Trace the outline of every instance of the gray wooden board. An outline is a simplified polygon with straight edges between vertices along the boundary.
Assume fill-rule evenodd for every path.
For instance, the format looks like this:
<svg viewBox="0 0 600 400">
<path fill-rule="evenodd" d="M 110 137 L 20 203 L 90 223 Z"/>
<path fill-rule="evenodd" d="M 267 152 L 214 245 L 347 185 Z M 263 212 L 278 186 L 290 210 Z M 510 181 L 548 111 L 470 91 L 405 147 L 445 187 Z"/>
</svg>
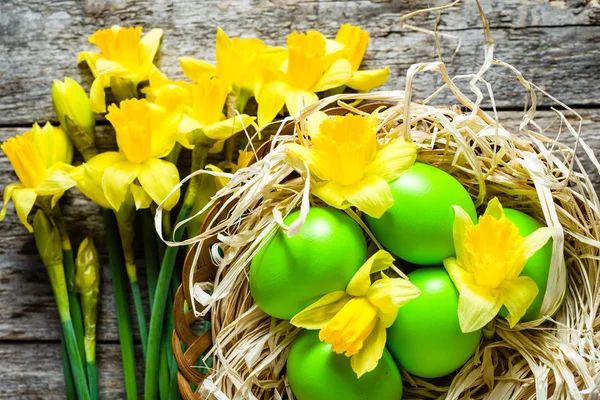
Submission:
<svg viewBox="0 0 600 400">
<path fill-rule="evenodd" d="M 332 38 L 341 23 L 348 22 L 359 25 L 371 32 L 372 40 L 363 65 L 368 69 L 390 65 L 391 74 L 385 89 L 403 88 L 406 69 L 414 62 L 435 61 L 436 56 L 433 37 L 403 29 L 400 24 L 400 16 L 427 6 L 445 3 L 441 0 L 395 1 L 307 1 L 303 0 L 251 1 L 190 0 L 153 2 L 112 0 L 70 0 L 50 2 L 39 0 L 3 0 L 0 4 L 0 125 L 25 124 L 54 118 L 48 98 L 52 81 L 68 75 L 89 85 L 91 78 L 87 68 L 75 65 L 78 51 L 95 49 L 86 39 L 97 29 L 115 24 L 163 28 L 165 32 L 158 65 L 170 76 L 181 76 L 177 56 L 191 56 L 214 61 L 214 39 L 216 26 L 221 25 L 230 35 L 259 36 L 271 45 L 283 45 L 287 34 L 292 30 L 318 29 Z M 484 2 L 497 44 L 497 57 L 516 66 L 525 76 L 557 95 L 566 103 L 576 105 L 599 105 L 600 80 L 596 78 L 600 53 L 600 8 L 596 1 L 561 2 L 508 0 L 500 2 Z M 483 58 L 481 26 L 473 0 L 465 0 L 459 9 L 442 18 L 441 29 L 461 37 L 462 50 L 451 65 L 451 71 L 463 74 L 475 72 Z M 514 108 L 524 103 L 524 93 L 505 70 L 497 68 L 489 77 L 494 86 L 499 106 Z M 417 80 L 415 95 L 422 98 L 439 84 L 439 75 L 429 72 Z M 436 14 L 415 18 L 415 23 L 431 28 Z M 444 53 L 449 59 L 456 42 L 452 39 L 445 39 Z"/>
<path fill-rule="evenodd" d="M 65 392 L 62 372 L 61 351 L 60 343 L 56 342 L 23 343 L 17 347 L 9 343 L 0 343 L 0 395 L 0 399 L 17 399 L 30 400 L 39 399 L 52 400 L 65 398 Z M 98 347 L 97 361 L 99 390 L 101 394 L 101 399 L 124 399 L 125 395 L 122 377 L 122 367 L 120 361 L 120 349 L 116 343 L 100 343 Z M 141 365 L 140 363 L 137 374 L 138 389 L 143 387 L 143 381 Z M 141 347 L 136 345 L 136 352 L 141 360 Z"/>
<path fill-rule="evenodd" d="M 423 0 L 322 1 L 306 0 L 217 1 L 172 0 L 156 1 L 91 0 L 33 1 L 5 0 L 0 2 L 0 142 L 23 131 L 32 122 L 54 119 L 49 96 L 52 80 L 70 76 L 89 86 L 91 79 L 88 69 L 74 65 L 79 50 L 93 50 L 86 38 L 97 29 L 115 24 L 163 28 L 165 33 L 158 64 L 170 77 L 182 76 L 176 58 L 185 55 L 214 61 L 214 32 L 219 25 L 231 36 L 260 37 L 270 44 L 283 45 L 290 30 L 318 29 L 332 38 L 340 23 L 349 22 L 370 30 L 372 39 L 364 64 L 367 69 L 390 65 L 391 75 L 385 89 L 403 88 L 405 71 L 412 63 L 436 60 L 435 45 L 431 37 L 403 29 L 399 21 L 400 15 L 443 2 Z M 593 149 L 600 149 L 600 110 L 598 68 L 600 57 L 600 7 L 595 0 L 558 1 L 506 0 L 484 5 L 497 47 L 496 56 L 512 64 L 537 83 L 568 104 L 586 107 L 578 110 L 584 116 L 583 135 Z M 59 324 L 47 276 L 37 255 L 32 236 L 21 226 L 10 204 L 7 217 L 0 225 L 0 398 L 64 398 L 59 337 Z M 122 373 L 110 277 L 106 267 L 103 271 L 98 333 L 99 376 L 102 398 L 123 398 Z M 482 37 L 479 18 L 472 0 L 466 0 L 458 9 L 442 17 L 439 29 L 461 37 L 461 51 L 450 64 L 451 72 L 472 73 L 482 62 Z M 99 209 L 72 190 L 63 200 L 63 208 L 72 237 L 80 238 L 88 234 L 95 238 L 106 266 L 106 254 Z M 499 107 L 510 110 L 523 109 L 524 93 L 506 71 L 495 68 L 490 77 Z M 420 99 L 440 84 L 439 76 L 431 73 L 416 79 L 415 96 Z M 0 156 L 0 191 L 16 178 L 6 158 Z M 516 129 L 522 113 L 514 111 L 502 111 L 499 118 L 505 127 Z M 101 149 L 114 147 L 109 127 L 99 126 Z M 415 17 L 414 23 L 430 27 L 435 19 L 435 14 Z M 449 61 L 455 41 L 444 39 L 444 55 Z M 543 124 L 553 121 L 552 111 L 540 111 L 539 116 Z M 596 186 L 600 188 L 600 177 L 589 168 Z M 140 276 L 144 283 L 143 264 L 139 262 Z M 546 100 L 540 100 L 545 107 L 552 104 Z M 190 165 L 183 165 L 182 175 Z"/>
</svg>

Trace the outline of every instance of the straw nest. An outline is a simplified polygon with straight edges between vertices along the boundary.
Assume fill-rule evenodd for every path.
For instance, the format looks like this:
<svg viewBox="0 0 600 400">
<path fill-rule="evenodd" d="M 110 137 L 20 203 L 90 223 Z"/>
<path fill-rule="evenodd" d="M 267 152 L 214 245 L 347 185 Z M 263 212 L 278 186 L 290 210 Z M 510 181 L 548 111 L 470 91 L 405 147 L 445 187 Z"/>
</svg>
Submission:
<svg viewBox="0 0 600 400">
<path fill-rule="evenodd" d="M 303 215 L 320 200 L 311 196 L 309 170 L 288 157 L 283 144 L 293 142 L 311 143 L 305 133 L 306 117 L 317 111 L 336 105 L 356 114 L 366 113 L 351 105 L 356 102 L 376 101 L 390 103 L 389 107 L 379 113 L 379 136 L 382 140 L 401 135 L 416 142 L 419 148 L 418 161 L 430 164 L 451 174 L 469 191 L 480 211 L 488 200 L 497 195 L 504 206 L 523 211 L 555 229 L 552 264 L 540 319 L 510 328 L 503 319 L 497 319 L 494 326 L 488 326 L 483 339 L 473 357 L 451 378 L 425 381 L 403 372 L 405 397 L 421 399 L 437 398 L 510 399 L 584 399 L 593 397 L 600 379 L 600 203 L 581 161 L 586 156 L 598 170 L 600 166 L 591 149 L 581 139 L 581 116 L 554 98 L 556 118 L 551 126 L 540 126 L 536 121 L 536 99 L 538 95 L 550 96 L 527 80 L 513 67 L 493 57 L 493 46 L 486 19 L 482 16 L 486 37 L 486 60 L 477 73 L 453 78 L 447 74 L 444 60 L 414 65 L 408 70 L 405 91 L 337 95 L 323 99 L 282 122 L 276 134 L 271 137 L 266 155 L 249 166 L 232 175 L 228 185 L 220 191 L 206 209 L 216 206 L 206 222 L 204 232 L 182 244 L 197 244 L 190 253 L 183 287 L 192 300 L 190 306 L 197 318 L 210 317 L 212 345 L 196 363 L 188 356 L 189 368 L 193 369 L 211 359 L 210 372 L 197 389 L 198 398 L 223 399 L 292 399 L 293 395 L 286 381 L 285 364 L 289 346 L 299 331 L 287 322 L 268 317 L 253 302 L 248 283 L 249 264 L 263 243 L 280 228 L 292 235 L 300 229 L 302 219 L 288 227 L 282 220 L 290 212 L 300 209 Z M 518 131 L 505 130 L 495 111 L 493 93 L 484 76 L 490 68 L 504 68 L 512 73 L 528 93 L 529 106 L 521 119 Z M 421 103 L 410 102 L 414 76 L 423 72 L 439 73 L 445 84 Z M 209 255 L 217 275 L 209 283 L 206 274 L 198 273 L 203 252 Z M 430 105 L 443 90 L 454 93 L 456 105 L 444 107 Z M 454 83 L 459 79 L 468 80 L 470 93 L 466 94 Z M 492 105 L 492 111 L 483 111 L 479 105 L 486 96 Z M 351 210 L 346 210 L 355 220 L 360 218 Z"/>
</svg>

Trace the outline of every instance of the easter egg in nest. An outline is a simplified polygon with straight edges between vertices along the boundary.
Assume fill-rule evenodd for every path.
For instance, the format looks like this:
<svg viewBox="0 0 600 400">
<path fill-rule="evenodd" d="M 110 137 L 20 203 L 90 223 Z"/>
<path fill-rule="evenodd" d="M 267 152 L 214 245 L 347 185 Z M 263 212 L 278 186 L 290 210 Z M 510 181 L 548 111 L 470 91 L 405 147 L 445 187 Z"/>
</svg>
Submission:
<svg viewBox="0 0 600 400">
<path fill-rule="evenodd" d="M 475 222 L 477 218 L 475 206 L 467 191 L 454 177 L 439 169 L 423 163 L 416 163 L 397 179 L 389 183 L 395 203 L 378 219 L 365 215 L 364 219 L 377 240 L 389 251 L 398 257 L 413 264 L 424 265 L 440 265 L 445 258 L 454 255 L 453 235 L 454 205 L 462 207 Z"/>
<path fill-rule="evenodd" d="M 400 366 L 411 374 L 425 378 L 436 378 L 452 373 L 468 361 L 476 349 L 481 337 L 481 330 L 468 333 L 463 333 L 460 328 L 458 316 L 458 303 L 459 295 L 451 279 L 443 267 L 431 267 L 418 269 L 408 274 L 409 280 L 421 290 L 420 296 L 412 300 L 400 308 L 395 322 L 387 331 L 387 341 L 386 345 Z"/>
<path fill-rule="evenodd" d="M 343 211 L 326 207 L 315 207 L 310 209 L 298 235 L 290 237 L 281 229 L 262 247 L 252 260 L 250 270 L 250 289 L 255 302 L 266 314 L 283 319 L 289 319 L 328 293 L 343 290 L 366 259 L 366 241 L 359 225 Z M 299 217 L 299 210 L 289 215 L 284 221 L 288 226 Z"/>
<path fill-rule="evenodd" d="M 398 368 L 388 350 L 384 350 L 383 356 L 374 370 L 366 373 L 359 378 L 351 367 L 351 359 L 344 355 L 333 352 L 330 345 L 319 340 L 318 331 L 304 331 L 296 338 L 291 347 L 287 362 L 287 373 L 289 382 L 295 397 L 299 400 L 329 400 L 333 399 L 354 400 L 397 400 L 402 398 L 402 379 Z"/>
</svg>

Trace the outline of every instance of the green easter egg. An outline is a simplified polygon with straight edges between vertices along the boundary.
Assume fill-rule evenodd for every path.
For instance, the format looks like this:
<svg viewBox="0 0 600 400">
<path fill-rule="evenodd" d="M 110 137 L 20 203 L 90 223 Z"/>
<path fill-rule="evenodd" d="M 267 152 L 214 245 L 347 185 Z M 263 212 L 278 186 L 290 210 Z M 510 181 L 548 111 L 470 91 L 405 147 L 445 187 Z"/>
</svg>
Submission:
<svg viewBox="0 0 600 400">
<path fill-rule="evenodd" d="M 394 200 L 393 206 L 378 219 L 365 215 L 365 221 L 379 242 L 389 251 L 398 257 L 417 265 L 440 265 L 445 258 L 454 255 L 453 234 L 454 211 L 452 206 L 457 205 L 463 208 L 475 222 L 477 218 L 476 209 L 467 191 L 457 180 L 444 171 L 423 163 L 415 163 L 411 168 L 390 184 Z"/>
<path fill-rule="evenodd" d="M 299 234 L 290 238 L 280 229 L 269 242 L 264 245 L 252 261 L 250 271 L 250 289 L 255 302 L 266 314 L 283 319 L 289 319 L 330 292 L 344 290 L 356 272 L 366 260 L 366 243 L 361 227 L 345 213 L 337 209 L 313 207 L 309 212 Z M 299 212 L 294 212 L 284 220 L 288 226 L 299 217 Z"/>
<path fill-rule="evenodd" d="M 539 291 L 536 297 L 520 321 L 531 321 L 537 319 L 539 316 L 547 286 L 552 256 L 552 252 L 553 240 L 551 239 L 529 259 L 520 275 L 531 277 L 537 284 Z M 521 236 L 525 237 L 529 235 L 539 228 L 545 226 L 532 217 L 522 212 L 511 209 L 504 209 L 505 217 L 516 225 Z M 504 306 L 499 313 L 502 317 L 508 316 L 508 311 Z"/>
<path fill-rule="evenodd" d="M 402 381 L 400 373 L 391 355 L 386 348 L 376 368 L 358 378 L 351 367 L 350 358 L 333 352 L 330 345 L 319 340 L 317 331 L 304 331 L 292 344 L 287 362 L 287 372 L 289 383 L 295 396 L 299 400 L 330 400 L 334 399 L 353 400 L 399 400 L 402 396 Z"/>
<path fill-rule="evenodd" d="M 421 290 L 421 295 L 400 308 L 396 321 L 387 331 L 388 335 L 386 345 L 400 366 L 411 374 L 426 378 L 435 378 L 444 376 L 453 372 L 467 362 L 477 348 L 481 335 L 481 330 L 464 334 L 460 328 L 458 317 L 458 301 L 459 295 L 444 267 L 419 268 L 408 274 L 409 280 Z"/>
</svg>

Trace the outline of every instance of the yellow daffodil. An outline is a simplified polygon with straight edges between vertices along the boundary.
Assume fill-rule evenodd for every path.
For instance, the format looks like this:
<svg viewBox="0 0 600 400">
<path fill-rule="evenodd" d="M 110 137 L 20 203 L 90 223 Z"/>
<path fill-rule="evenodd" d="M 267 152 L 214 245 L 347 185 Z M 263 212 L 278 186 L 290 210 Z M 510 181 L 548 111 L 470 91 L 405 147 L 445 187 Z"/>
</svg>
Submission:
<svg viewBox="0 0 600 400">
<path fill-rule="evenodd" d="M 389 268 L 395 259 L 388 253 L 380 250 L 366 261 L 347 285 L 346 290 L 329 293 L 294 317 L 291 321 L 293 325 L 313 330 L 320 330 L 319 335 L 320 340 L 330 344 L 334 352 L 351 357 L 351 365 L 358 377 L 374 369 L 382 356 L 386 341 L 386 329 L 392 325 L 396 319 L 399 308 L 420 294 L 419 289 L 407 280 L 400 278 L 389 278 L 381 271 L 381 278 L 371 283 L 370 275 Z"/>
<path fill-rule="evenodd" d="M 179 125 L 179 132 L 186 137 L 180 141 L 187 147 L 191 147 L 199 140 L 203 142 L 211 142 L 206 144 L 212 146 L 219 141 L 223 141 L 251 124 L 254 118 L 244 114 L 227 119 L 223 113 L 223 109 L 228 95 L 231 90 L 231 85 L 227 80 L 217 77 L 205 79 L 192 86 L 190 96 L 190 106 L 185 108 L 185 112 Z M 193 136 L 200 133 L 200 139 Z"/>
<path fill-rule="evenodd" d="M 352 78 L 352 65 L 346 58 L 332 57 L 328 54 L 326 38 L 316 30 L 305 33 L 292 32 L 287 38 L 288 53 L 287 58 L 278 69 L 271 67 L 263 68 L 257 80 L 256 89 L 256 98 L 258 105 L 258 118 L 259 126 L 263 126 L 271 122 L 285 105 L 291 115 L 296 115 L 301 107 L 314 103 L 319 99 L 316 93 L 344 85 Z"/>
<path fill-rule="evenodd" d="M 78 63 L 85 62 L 87 63 L 95 78 L 90 91 L 90 98 L 93 111 L 98 113 L 106 110 L 104 89 L 111 86 L 111 78 L 120 78 L 131 84 L 135 90 L 140 82 L 147 80 L 163 34 L 162 29 L 153 29 L 142 38 L 142 27 L 126 27 L 114 26 L 108 29 L 98 30 L 88 40 L 100 49 L 100 53 L 90 52 L 81 52 L 78 57 Z"/>
<path fill-rule="evenodd" d="M 495 198 L 490 201 L 484 214 L 479 219 L 479 223 L 475 226 L 467 213 L 461 208 L 455 205 L 454 238 L 456 257 L 444 259 L 444 265 L 460 294 L 458 314 L 462 332 L 470 332 L 482 328 L 496 316 L 504 304 L 508 311 L 507 319 L 511 328 L 517 323 L 538 294 L 538 288 L 534 280 L 526 276 L 519 276 L 529 258 L 535 254 L 552 237 L 553 228 L 540 228 L 525 238 L 520 236 L 518 228 L 505 215 L 499 200 Z"/>
<path fill-rule="evenodd" d="M 11 163 L 21 183 L 17 184 L 9 184 L 4 190 L 4 203 L 0 215 L 0 221 L 5 217 L 8 202 L 13 199 L 18 217 L 27 229 L 32 233 L 33 229 L 27 218 L 36 201 L 39 196 L 51 196 L 51 206 L 53 207 L 64 192 L 75 185 L 75 181 L 65 171 L 72 160 L 73 154 L 73 148 L 66 134 L 62 129 L 47 123 L 42 129 L 38 124 L 34 124 L 32 130 L 24 133 L 23 135 L 8 139 L 1 147 Z"/>
<path fill-rule="evenodd" d="M 366 117 L 355 115 L 328 117 L 322 113 L 317 113 L 309 119 L 308 127 L 313 147 L 308 147 L 298 144 L 287 144 L 289 153 L 307 164 L 315 180 L 312 186 L 312 193 L 333 207 L 342 209 L 353 206 L 373 217 L 378 218 L 393 205 L 394 200 L 388 182 L 394 180 L 414 164 L 416 157 L 416 144 L 398 138 L 381 145 L 377 139 L 377 113 Z"/>
<path fill-rule="evenodd" d="M 385 83 L 389 75 L 389 67 L 383 69 L 358 71 L 364 57 L 369 41 L 369 33 L 356 26 L 348 24 L 343 24 L 340 28 L 336 36 L 335 41 L 344 45 L 346 52 L 345 57 L 350 61 L 352 68 L 352 77 L 345 85 L 360 91 L 368 91 Z"/>
<path fill-rule="evenodd" d="M 216 37 L 216 66 L 190 57 L 183 57 L 179 59 L 184 74 L 197 83 L 213 77 L 220 77 L 232 83 L 237 99 L 237 108 L 239 112 L 243 112 L 247 100 L 253 95 L 256 76 L 261 67 L 273 57 L 279 57 L 284 56 L 285 50 L 267 46 L 258 38 L 229 38 L 222 29 L 218 27 Z"/>
<path fill-rule="evenodd" d="M 169 118 L 165 110 L 144 100 L 131 99 L 121 102 L 119 107 L 112 105 L 108 108 L 107 118 L 115 128 L 119 152 L 108 152 L 95 156 L 74 174 L 80 188 L 87 196 L 104 207 L 108 205 L 118 211 L 131 193 L 137 208 L 145 208 L 149 206 L 148 196 L 156 203 L 162 202 L 174 186 L 179 183 L 179 172 L 173 164 L 161 159 L 171 151 L 175 142 L 175 129 L 178 121 Z M 164 204 L 164 208 L 169 210 L 175 206 L 179 197 L 179 191 Z"/>
</svg>

